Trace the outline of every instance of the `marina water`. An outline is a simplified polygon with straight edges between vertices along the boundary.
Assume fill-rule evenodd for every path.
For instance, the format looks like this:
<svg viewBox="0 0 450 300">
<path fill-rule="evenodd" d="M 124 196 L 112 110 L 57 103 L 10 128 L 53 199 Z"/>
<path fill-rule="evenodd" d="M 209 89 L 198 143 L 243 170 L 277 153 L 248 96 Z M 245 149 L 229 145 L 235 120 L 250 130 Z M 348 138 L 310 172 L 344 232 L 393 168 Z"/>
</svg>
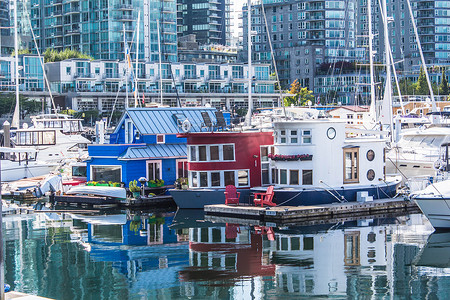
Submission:
<svg viewBox="0 0 450 300">
<path fill-rule="evenodd" d="M 5 281 L 16 291 L 57 299 L 262 299 L 328 297 L 348 299 L 383 298 L 404 299 L 446 299 L 450 293 L 450 233 L 435 233 L 425 217 L 419 214 L 306 226 L 279 226 L 275 224 L 245 225 L 212 222 L 202 211 L 128 211 L 101 211 L 91 214 L 43 212 L 39 213 L 4 216 Z"/>
</svg>

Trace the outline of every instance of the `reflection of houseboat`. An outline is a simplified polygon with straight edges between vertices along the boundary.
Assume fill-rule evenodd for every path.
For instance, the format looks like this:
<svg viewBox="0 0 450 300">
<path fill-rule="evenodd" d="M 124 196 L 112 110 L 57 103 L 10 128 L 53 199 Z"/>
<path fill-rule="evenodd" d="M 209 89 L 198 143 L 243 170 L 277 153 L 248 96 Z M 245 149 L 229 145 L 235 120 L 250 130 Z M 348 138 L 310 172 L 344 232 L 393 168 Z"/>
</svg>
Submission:
<svg viewBox="0 0 450 300">
<path fill-rule="evenodd" d="M 189 255 L 190 267 L 180 272 L 180 276 L 183 281 L 200 280 L 220 280 L 237 278 L 251 276 L 274 276 L 275 272 L 275 266 L 268 263 L 269 259 L 267 253 L 263 253 L 263 236 L 247 228 L 241 229 L 238 225 L 232 224 L 227 224 L 226 227 L 215 227 L 191 228 L 189 234 Z"/>
<path fill-rule="evenodd" d="M 390 182 L 385 178 L 384 169 L 384 152 L 385 140 L 371 136 L 346 138 L 345 123 L 328 119 L 274 122 L 274 143 L 273 150 L 268 156 L 270 163 L 270 181 L 275 187 L 275 203 L 289 205 L 310 205 L 328 203 L 340 201 L 356 201 L 360 192 L 368 192 L 366 200 L 393 197 L 400 178 L 393 178 Z M 258 190 L 265 188 L 254 188 Z"/>
<path fill-rule="evenodd" d="M 192 133 L 181 134 L 180 137 L 186 137 L 188 145 L 189 183 L 189 189 L 176 189 L 170 190 L 171 194 L 179 208 L 196 208 L 203 209 L 204 205 L 211 204 L 225 204 L 224 190 L 226 185 L 235 185 L 241 194 L 240 201 L 247 203 L 250 195 L 250 187 L 259 186 L 264 183 L 268 183 L 269 167 L 267 158 L 268 152 L 268 146 L 273 144 L 272 132 L 248 131 L 250 132 L 226 132 Z"/>
</svg>

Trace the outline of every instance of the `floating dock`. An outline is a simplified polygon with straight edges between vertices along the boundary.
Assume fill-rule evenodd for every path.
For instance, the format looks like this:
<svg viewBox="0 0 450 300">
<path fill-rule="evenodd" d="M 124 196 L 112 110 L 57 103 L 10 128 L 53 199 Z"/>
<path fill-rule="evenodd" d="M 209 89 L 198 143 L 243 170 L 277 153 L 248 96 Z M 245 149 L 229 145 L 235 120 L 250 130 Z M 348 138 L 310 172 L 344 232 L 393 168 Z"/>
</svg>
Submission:
<svg viewBox="0 0 450 300">
<path fill-rule="evenodd" d="M 298 223 L 307 222 L 316 223 L 327 222 L 331 219 L 337 219 L 344 220 L 349 217 L 354 218 L 358 216 L 362 216 L 379 215 L 384 213 L 403 212 L 413 213 L 420 211 L 416 204 L 412 201 L 401 199 L 381 199 L 373 201 L 361 203 L 357 202 L 351 202 L 327 204 L 314 206 L 285 206 L 267 207 L 243 205 L 238 205 L 234 206 L 222 204 L 218 205 L 208 205 L 204 207 L 205 215 L 215 216 L 230 217 L 235 220 L 242 219 L 249 219 L 258 220 L 262 222 L 285 223 Z"/>
</svg>

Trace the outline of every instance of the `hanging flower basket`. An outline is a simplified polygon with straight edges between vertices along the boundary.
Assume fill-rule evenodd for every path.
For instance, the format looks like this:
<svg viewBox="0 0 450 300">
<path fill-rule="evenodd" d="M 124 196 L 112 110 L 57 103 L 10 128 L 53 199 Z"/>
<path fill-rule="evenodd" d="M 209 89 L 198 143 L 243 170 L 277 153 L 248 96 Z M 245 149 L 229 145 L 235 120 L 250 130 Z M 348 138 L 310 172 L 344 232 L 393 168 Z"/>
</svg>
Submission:
<svg viewBox="0 0 450 300">
<path fill-rule="evenodd" d="M 309 154 L 305 154 L 289 155 L 271 154 L 269 154 L 268 157 L 273 160 L 276 161 L 299 161 L 297 160 L 304 161 L 311 161 L 313 156 L 314 155 Z"/>
</svg>

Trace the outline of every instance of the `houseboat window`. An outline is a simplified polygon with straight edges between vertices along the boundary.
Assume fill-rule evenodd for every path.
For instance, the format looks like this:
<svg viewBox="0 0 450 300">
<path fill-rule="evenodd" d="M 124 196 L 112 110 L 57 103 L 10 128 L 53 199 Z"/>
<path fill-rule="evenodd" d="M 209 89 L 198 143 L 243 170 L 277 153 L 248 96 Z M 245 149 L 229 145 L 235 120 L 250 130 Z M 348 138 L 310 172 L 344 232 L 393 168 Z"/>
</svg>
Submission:
<svg viewBox="0 0 450 300">
<path fill-rule="evenodd" d="M 285 169 L 280 169 L 280 184 L 287 184 L 287 170 Z"/>
<path fill-rule="evenodd" d="M 149 181 L 152 180 L 161 179 L 161 173 L 160 175 L 161 166 L 161 162 L 159 161 L 152 161 L 154 162 L 148 161 L 147 164 L 147 169 L 148 173 L 147 174 L 147 178 Z"/>
<path fill-rule="evenodd" d="M 344 183 L 350 183 L 359 182 L 358 176 L 359 168 L 359 157 L 358 152 L 359 154 L 359 149 L 357 148 L 346 148 L 348 149 L 344 149 Z"/>
<path fill-rule="evenodd" d="M 220 172 L 211 172 L 211 186 L 216 187 L 220 186 L 221 185 L 220 180 Z"/>
<path fill-rule="evenodd" d="M 198 185 L 198 183 L 197 172 L 193 172 L 192 171 L 191 176 L 192 187 L 197 187 Z"/>
<path fill-rule="evenodd" d="M 313 237 L 303 237 L 303 250 L 314 250 L 314 241 Z"/>
<path fill-rule="evenodd" d="M 200 146 L 198 147 L 199 149 L 199 161 L 205 161 L 207 160 L 206 147 L 207 146 Z"/>
<path fill-rule="evenodd" d="M 225 186 L 230 185 L 235 185 L 235 176 L 234 171 L 225 171 L 224 174 Z"/>
<path fill-rule="evenodd" d="M 261 154 L 260 152 L 261 158 L 261 162 L 267 162 L 269 161 L 268 156 L 268 147 L 261 147 Z"/>
<path fill-rule="evenodd" d="M 190 146 L 190 161 L 194 161 L 198 160 L 195 158 L 197 157 L 196 150 L 196 146 Z"/>
<path fill-rule="evenodd" d="M 290 184 L 293 185 L 298 185 L 299 183 L 299 171 L 297 170 L 290 170 Z"/>
<path fill-rule="evenodd" d="M 161 134 L 159 134 L 156 136 L 157 140 L 157 144 L 161 144 L 165 143 L 165 135 Z"/>
<path fill-rule="evenodd" d="M 290 133 L 290 143 L 294 144 L 298 143 L 297 130 L 291 130 Z"/>
<path fill-rule="evenodd" d="M 272 180 L 273 184 L 278 184 L 278 171 L 275 167 L 273 170 L 272 168 Z"/>
<path fill-rule="evenodd" d="M 305 185 L 312 185 L 313 183 L 313 174 L 312 170 L 302 170 L 302 184 Z"/>
<path fill-rule="evenodd" d="M 373 181 L 375 177 L 375 173 L 373 169 L 369 169 L 367 173 L 367 178 L 369 181 Z"/>
<path fill-rule="evenodd" d="M 368 150 L 366 156 L 368 161 L 373 161 L 375 156 L 375 152 L 372 150 Z"/>
<path fill-rule="evenodd" d="M 85 166 L 72 166 L 72 176 L 81 177 L 86 177 L 87 175 L 87 167 Z"/>
<path fill-rule="evenodd" d="M 248 171 L 246 170 L 239 170 L 238 173 L 238 186 L 248 186 L 249 184 Z"/>
<path fill-rule="evenodd" d="M 262 173 L 262 184 L 265 185 L 270 184 L 269 171 L 269 164 L 265 163 L 261 165 Z"/>
<path fill-rule="evenodd" d="M 177 160 L 177 170 L 178 178 L 187 178 L 188 176 L 188 171 L 187 160 Z"/>
<path fill-rule="evenodd" d="M 300 250 L 300 238 L 298 237 L 291 237 L 291 250 Z"/>
<path fill-rule="evenodd" d="M 210 160 L 212 161 L 216 161 L 220 160 L 219 153 L 219 146 L 210 146 Z"/>
<path fill-rule="evenodd" d="M 121 166 L 91 166 L 92 174 L 92 180 L 95 181 L 103 181 L 110 182 L 108 181 L 117 182 L 121 182 Z"/>
<path fill-rule="evenodd" d="M 208 176 L 207 172 L 199 172 L 200 174 L 200 187 L 207 187 L 208 185 Z"/>
<path fill-rule="evenodd" d="M 302 133 L 302 143 L 305 144 L 311 144 L 312 142 L 311 130 L 303 130 Z"/>
<path fill-rule="evenodd" d="M 280 143 L 282 144 L 286 143 L 286 132 L 285 130 L 281 130 L 280 133 Z"/>
<path fill-rule="evenodd" d="M 234 160 L 234 145 L 223 145 L 223 160 Z"/>
</svg>

